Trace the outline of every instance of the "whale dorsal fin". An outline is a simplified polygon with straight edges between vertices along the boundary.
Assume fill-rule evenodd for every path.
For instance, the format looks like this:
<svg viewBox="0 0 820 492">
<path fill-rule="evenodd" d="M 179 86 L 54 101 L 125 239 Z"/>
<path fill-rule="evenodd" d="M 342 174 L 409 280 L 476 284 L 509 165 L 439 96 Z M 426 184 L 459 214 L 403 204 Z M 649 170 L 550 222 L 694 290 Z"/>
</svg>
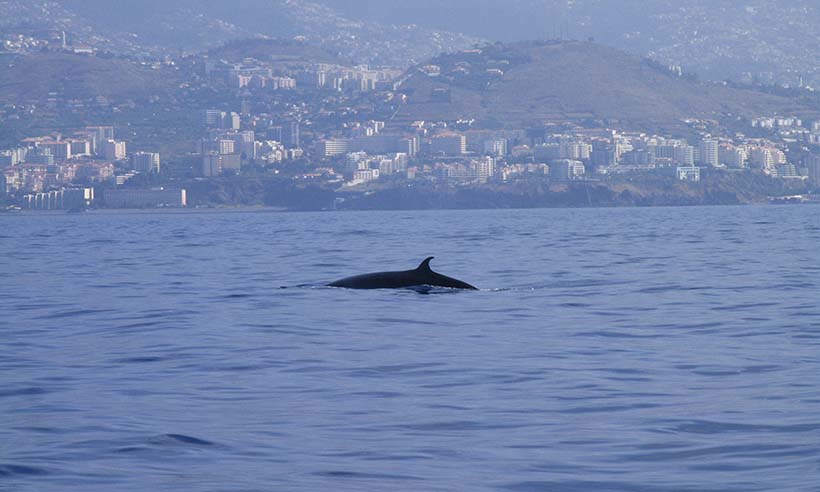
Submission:
<svg viewBox="0 0 820 492">
<path fill-rule="evenodd" d="M 431 271 L 430 262 L 435 258 L 433 257 L 428 257 L 418 266 L 417 270 L 420 271 Z"/>
</svg>

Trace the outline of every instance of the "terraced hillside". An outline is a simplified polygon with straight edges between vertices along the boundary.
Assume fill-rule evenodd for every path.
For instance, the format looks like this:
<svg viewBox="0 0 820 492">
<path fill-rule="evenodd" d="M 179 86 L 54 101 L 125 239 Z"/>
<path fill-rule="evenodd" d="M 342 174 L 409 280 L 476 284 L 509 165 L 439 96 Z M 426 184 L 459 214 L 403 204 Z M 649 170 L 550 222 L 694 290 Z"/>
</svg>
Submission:
<svg viewBox="0 0 820 492">
<path fill-rule="evenodd" d="M 645 128 L 678 125 L 683 118 L 698 117 L 718 118 L 783 113 L 804 114 L 808 109 L 787 98 L 710 83 L 701 83 L 674 75 L 663 67 L 615 49 L 589 42 L 522 42 L 510 44 L 494 44 L 481 49 L 437 57 L 428 64 L 411 69 L 401 90 L 408 95 L 408 104 L 401 108 L 394 119 L 394 125 L 416 120 L 441 120 L 474 119 L 494 124 L 518 126 L 545 121 L 617 120 Z"/>
</svg>

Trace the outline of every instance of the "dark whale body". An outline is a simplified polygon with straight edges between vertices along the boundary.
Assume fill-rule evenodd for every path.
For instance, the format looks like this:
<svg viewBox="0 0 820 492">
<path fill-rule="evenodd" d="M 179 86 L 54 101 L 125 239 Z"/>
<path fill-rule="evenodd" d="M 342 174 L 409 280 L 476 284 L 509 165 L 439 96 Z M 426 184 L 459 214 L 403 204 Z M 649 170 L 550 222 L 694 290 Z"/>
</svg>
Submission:
<svg viewBox="0 0 820 492">
<path fill-rule="evenodd" d="M 422 262 L 419 267 L 413 270 L 390 272 L 378 272 L 350 277 L 329 284 L 330 287 L 337 287 L 353 289 L 398 289 L 419 286 L 431 286 L 470 290 L 479 290 L 475 287 L 462 281 L 431 271 L 430 264 L 434 257 L 429 257 Z"/>
</svg>

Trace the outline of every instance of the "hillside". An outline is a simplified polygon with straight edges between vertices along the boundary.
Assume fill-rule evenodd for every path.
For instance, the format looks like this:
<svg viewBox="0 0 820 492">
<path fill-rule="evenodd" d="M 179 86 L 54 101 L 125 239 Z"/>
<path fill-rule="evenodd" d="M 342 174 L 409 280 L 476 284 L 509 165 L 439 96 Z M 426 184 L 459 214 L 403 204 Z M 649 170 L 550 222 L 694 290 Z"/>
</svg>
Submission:
<svg viewBox="0 0 820 492">
<path fill-rule="evenodd" d="M 309 44 L 329 50 L 357 63 L 406 67 L 444 51 L 463 49 L 477 43 L 478 39 L 460 34 L 402 23 L 380 23 L 341 16 L 335 10 L 309 0 L 132 0 L 0 0 L 0 38 L 17 39 L 20 34 L 35 34 L 50 31 L 66 31 L 69 43 L 88 45 L 99 50 L 139 57 L 147 55 L 158 57 L 175 56 L 208 50 L 233 40 L 256 37 L 285 38 L 301 37 Z"/>
<path fill-rule="evenodd" d="M 176 77 L 175 73 L 167 69 L 153 69 L 147 66 L 123 60 L 65 53 L 38 53 L 4 60 L 0 74 L 0 102 L 16 103 L 42 101 L 48 98 L 49 93 L 56 93 L 63 99 L 85 99 L 98 96 L 113 98 L 137 98 L 164 92 L 173 88 Z"/>
<path fill-rule="evenodd" d="M 386 23 L 402 22 L 443 29 L 504 41 L 566 37 L 577 39 L 592 37 L 605 44 L 669 64 L 680 64 L 686 72 L 695 73 L 705 79 L 790 84 L 795 87 L 801 82 L 816 87 L 820 86 L 820 34 L 816 28 L 820 23 L 820 3 L 815 0 L 772 1 L 768 0 L 650 0 L 415 0 L 411 2 L 400 0 L 316 0 L 349 17 Z"/>
<path fill-rule="evenodd" d="M 408 95 L 408 103 L 399 110 L 394 122 L 400 124 L 416 120 L 448 120 L 473 118 L 484 122 L 519 126 L 542 121 L 581 121 L 591 119 L 611 119 L 642 128 L 676 125 L 684 118 L 697 117 L 719 118 L 731 115 L 746 116 L 781 113 L 800 113 L 805 109 L 786 98 L 713 84 L 704 84 L 676 76 L 664 68 L 618 50 L 589 42 L 523 42 L 511 44 L 496 44 L 474 51 L 440 56 L 429 62 L 440 70 L 440 75 L 431 75 L 433 67 L 412 69 L 401 89 Z"/>
<path fill-rule="evenodd" d="M 285 39 L 255 38 L 251 39 L 232 41 L 222 46 L 208 51 L 208 56 L 212 59 L 218 59 L 230 62 L 240 62 L 246 58 L 253 58 L 258 60 L 284 64 L 310 62 L 342 65 L 348 63 L 334 54 L 319 47 L 298 41 Z"/>
</svg>

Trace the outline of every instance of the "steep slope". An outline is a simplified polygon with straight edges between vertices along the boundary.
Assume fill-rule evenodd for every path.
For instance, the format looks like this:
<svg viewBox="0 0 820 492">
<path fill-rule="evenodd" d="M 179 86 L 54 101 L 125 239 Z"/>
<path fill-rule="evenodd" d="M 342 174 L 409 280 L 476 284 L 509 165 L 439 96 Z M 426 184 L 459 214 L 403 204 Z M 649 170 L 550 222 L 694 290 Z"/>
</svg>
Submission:
<svg viewBox="0 0 820 492">
<path fill-rule="evenodd" d="M 677 124 L 681 119 L 693 117 L 716 118 L 731 115 L 745 116 L 800 111 L 800 107 L 788 99 L 714 84 L 701 84 L 674 75 L 664 68 L 614 49 L 588 42 L 524 42 L 489 46 L 481 50 L 437 57 L 431 63 L 441 71 L 437 76 L 433 67 L 412 69 L 401 90 L 408 94 L 408 103 L 396 114 L 397 121 L 475 119 L 510 125 L 525 125 L 533 122 L 596 119 L 613 119 L 645 126 Z"/>
<path fill-rule="evenodd" d="M 0 102 L 16 103 L 33 102 L 41 102 L 47 99 L 50 93 L 55 93 L 62 99 L 84 99 L 99 96 L 119 98 L 137 98 L 166 92 L 173 89 L 178 82 L 174 73 L 164 69 L 153 69 L 147 66 L 127 61 L 64 53 L 38 53 L 29 55 L 16 57 L 4 64 L 0 70 Z"/>
</svg>

